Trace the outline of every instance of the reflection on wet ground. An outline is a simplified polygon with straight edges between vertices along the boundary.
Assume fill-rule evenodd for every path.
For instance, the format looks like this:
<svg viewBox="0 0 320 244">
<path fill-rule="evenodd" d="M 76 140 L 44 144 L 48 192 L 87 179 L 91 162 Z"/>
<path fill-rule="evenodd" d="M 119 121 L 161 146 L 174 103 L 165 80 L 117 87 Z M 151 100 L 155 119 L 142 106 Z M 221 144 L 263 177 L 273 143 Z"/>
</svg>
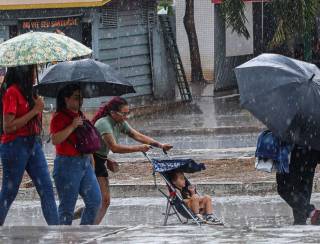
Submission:
<svg viewBox="0 0 320 244">
<path fill-rule="evenodd" d="M 227 99 L 218 99 L 210 97 L 204 97 L 191 104 L 178 105 L 167 110 L 144 116 L 133 118 L 129 121 L 132 127 L 145 133 L 162 142 L 170 143 L 174 145 L 173 155 L 184 157 L 190 157 L 194 156 L 198 158 L 208 159 L 215 158 L 229 158 L 242 156 L 247 154 L 252 155 L 256 144 L 257 133 L 264 128 L 262 124 L 246 111 L 240 108 L 238 95 Z M 50 158 L 54 157 L 54 150 L 51 142 L 44 145 L 45 154 Z M 130 154 L 126 155 L 117 155 L 116 157 L 124 160 L 141 159 L 141 154 Z M 126 143 L 130 144 L 135 143 L 129 138 L 122 137 L 119 143 Z"/>
<path fill-rule="evenodd" d="M 117 227 L 103 226 L 95 227 L 91 226 L 75 227 L 40 227 L 36 226 L 24 227 L 4 227 L 0 229 L 0 242 L 8 244 L 35 243 L 52 244 L 63 244 L 67 243 L 86 244 L 84 243 L 98 244 L 102 243 L 137 244 L 155 243 L 160 244 L 171 244 L 218 243 L 264 243 L 268 244 L 273 243 L 319 243 L 320 240 L 319 227 L 309 226 L 260 227 L 240 227 L 236 228 L 212 226 L 206 226 L 198 227 L 193 225 L 173 226 L 159 226 L 139 225 L 132 227 Z"/>
<path fill-rule="evenodd" d="M 272 195 L 263 197 L 259 196 L 241 196 L 219 197 L 214 197 L 214 205 L 216 213 L 223 219 L 227 226 L 277 226 L 291 224 L 290 215 L 290 211 L 286 204 L 277 196 Z M 123 226 L 127 225 L 130 226 L 140 224 L 161 225 L 163 220 L 162 214 L 165 210 L 166 202 L 165 198 L 153 197 L 147 197 L 143 198 L 140 197 L 136 198 L 113 198 L 108 214 L 102 224 Z M 10 211 L 5 225 L 41 225 L 45 224 L 42 214 L 39 201 L 16 201 Z M 176 218 L 171 217 L 169 223 L 173 224 L 178 222 Z M 314 201 L 320 202 L 320 194 Z M 83 203 L 79 200 L 78 205 Z"/>
<path fill-rule="evenodd" d="M 191 129 L 212 128 L 234 126 L 232 127 L 241 126 L 261 126 L 262 124 L 257 120 L 247 111 L 241 108 L 238 95 L 227 99 L 205 98 L 197 99 L 194 103 L 190 104 L 181 105 L 156 113 L 131 119 L 130 122 L 133 126 L 142 130 L 161 129 L 187 128 Z"/>
<path fill-rule="evenodd" d="M 235 158 L 243 156 L 253 156 L 255 149 L 257 137 L 258 133 L 250 133 L 246 134 L 222 135 L 188 135 L 156 136 L 155 139 L 160 141 L 169 143 L 173 145 L 174 149 L 170 151 L 170 156 L 185 157 L 191 157 L 197 159 L 205 159 L 228 158 Z M 131 153 L 129 154 L 115 154 L 111 156 L 121 161 L 128 161 L 145 159 L 141 153 Z M 54 150 L 52 144 L 46 144 L 44 147 L 46 155 L 51 160 L 54 156 Z M 135 144 L 134 140 L 127 138 L 121 138 L 119 143 L 131 144 Z"/>
<path fill-rule="evenodd" d="M 162 213 L 165 208 L 165 200 L 161 198 L 136 198 L 114 199 L 103 226 L 79 227 L 60 227 L 16 226 L 20 225 L 45 225 L 41 214 L 39 202 L 16 202 L 11 210 L 7 219 L 6 226 L 0 229 L 0 243 L 7 243 L 30 243 L 142 243 L 268 243 L 316 243 L 320 241 L 319 227 L 305 226 L 292 226 L 291 212 L 287 205 L 277 196 L 271 195 L 262 197 L 254 196 L 220 197 L 214 198 L 216 213 L 225 221 L 225 227 L 211 226 L 198 227 L 190 223 L 186 225 L 179 224 L 174 216 L 170 218 L 169 226 L 165 227 L 161 226 L 163 219 Z M 315 194 L 312 200 L 316 205 L 320 205 L 320 194 Z M 79 221 L 74 222 L 76 226 Z"/>
</svg>

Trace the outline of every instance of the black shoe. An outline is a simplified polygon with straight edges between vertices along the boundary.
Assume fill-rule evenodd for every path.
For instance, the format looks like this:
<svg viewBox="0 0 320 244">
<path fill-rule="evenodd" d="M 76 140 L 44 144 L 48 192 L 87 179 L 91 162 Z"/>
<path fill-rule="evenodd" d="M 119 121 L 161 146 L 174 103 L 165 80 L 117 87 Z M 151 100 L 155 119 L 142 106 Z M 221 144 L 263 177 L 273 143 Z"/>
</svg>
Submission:
<svg viewBox="0 0 320 244">
<path fill-rule="evenodd" d="M 194 221 L 201 224 L 204 223 L 205 223 L 205 221 L 202 216 L 203 215 L 197 214 L 195 215 L 194 216 Z"/>
</svg>

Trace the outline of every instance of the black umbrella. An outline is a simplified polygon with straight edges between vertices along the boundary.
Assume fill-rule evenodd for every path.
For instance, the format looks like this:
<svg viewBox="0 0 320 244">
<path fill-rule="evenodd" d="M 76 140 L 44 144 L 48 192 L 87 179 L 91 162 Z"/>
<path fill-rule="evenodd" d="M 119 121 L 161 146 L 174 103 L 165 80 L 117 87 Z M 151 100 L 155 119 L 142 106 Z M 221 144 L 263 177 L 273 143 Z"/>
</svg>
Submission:
<svg viewBox="0 0 320 244">
<path fill-rule="evenodd" d="M 40 79 L 40 83 L 35 86 L 36 89 L 39 94 L 46 97 L 57 97 L 58 91 L 63 87 L 70 84 L 80 84 L 82 95 L 86 98 L 105 96 L 118 96 L 129 93 L 135 93 L 133 86 L 128 81 L 109 65 L 90 59 L 82 59 L 82 60 L 62 62 L 48 68 L 43 74 Z"/>
<path fill-rule="evenodd" d="M 309 146 L 320 151 L 320 71 L 315 65 L 275 54 L 263 54 L 237 67 L 235 70 L 239 88 L 241 105 L 248 110 L 257 118 L 261 121 L 276 135 L 286 142 Z"/>
<path fill-rule="evenodd" d="M 205 170 L 205 165 L 202 163 L 196 163 L 194 160 L 190 159 L 169 159 L 161 160 L 153 158 L 154 159 L 151 159 L 153 166 L 155 172 L 166 172 L 178 169 L 186 173 L 192 173 L 197 172 L 203 170 Z"/>
</svg>

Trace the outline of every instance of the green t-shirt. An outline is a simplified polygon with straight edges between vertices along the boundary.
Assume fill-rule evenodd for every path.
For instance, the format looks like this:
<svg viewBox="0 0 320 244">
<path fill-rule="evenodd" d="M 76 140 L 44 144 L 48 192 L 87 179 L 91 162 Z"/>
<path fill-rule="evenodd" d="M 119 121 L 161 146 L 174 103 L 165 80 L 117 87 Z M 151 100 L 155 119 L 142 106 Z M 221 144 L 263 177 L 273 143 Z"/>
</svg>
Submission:
<svg viewBox="0 0 320 244">
<path fill-rule="evenodd" d="M 100 149 L 97 153 L 103 156 L 107 156 L 108 155 L 110 150 L 102 138 L 104 134 L 112 134 L 115 139 L 117 143 L 121 133 L 129 135 L 128 134 L 130 133 L 131 129 L 130 125 L 125 121 L 121 123 L 118 123 L 113 120 L 110 116 L 105 116 L 107 117 L 103 117 L 96 121 L 95 126 L 99 132 L 101 136 L 101 145 L 102 145 Z"/>
</svg>

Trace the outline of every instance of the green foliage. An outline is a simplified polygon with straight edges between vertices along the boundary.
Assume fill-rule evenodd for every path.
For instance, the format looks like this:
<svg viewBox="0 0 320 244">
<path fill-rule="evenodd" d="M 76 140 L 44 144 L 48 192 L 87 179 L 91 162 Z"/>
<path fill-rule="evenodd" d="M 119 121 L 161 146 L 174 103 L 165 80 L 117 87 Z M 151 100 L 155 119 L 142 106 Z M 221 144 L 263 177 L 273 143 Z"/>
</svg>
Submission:
<svg viewBox="0 0 320 244">
<path fill-rule="evenodd" d="M 269 47 L 272 48 L 276 47 L 288 41 L 300 36 L 304 36 L 306 32 L 307 33 L 311 33 L 315 25 L 315 19 L 319 5 L 319 0 L 294 0 L 296 1 L 288 0 L 272 0 L 272 10 L 277 22 L 277 27 L 273 38 L 269 44 Z"/>
<path fill-rule="evenodd" d="M 232 32 L 236 31 L 239 35 L 243 35 L 247 40 L 250 36 L 250 35 L 245 25 L 247 21 L 244 10 L 245 8 L 245 3 L 241 0 L 223 0 L 221 4 L 221 6 L 222 14 L 225 20 L 226 24 L 227 27 L 231 27 L 232 28 Z"/>
<path fill-rule="evenodd" d="M 159 10 L 163 8 L 166 10 L 168 10 L 168 15 L 173 15 L 173 9 L 172 4 L 173 6 L 173 0 L 160 0 L 158 6 L 158 10 Z"/>
<path fill-rule="evenodd" d="M 320 7 L 320 0 L 273 0 L 267 4 L 271 4 L 272 10 L 276 20 L 276 30 L 274 36 L 269 44 L 269 48 L 273 48 L 281 45 L 297 37 L 308 35 L 314 30 L 315 24 L 315 19 Z M 227 27 L 231 27 L 232 31 L 236 31 L 240 35 L 242 35 L 248 39 L 250 36 L 245 24 L 246 25 L 247 20 L 244 12 L 245 8 L 245 4 L 243 0 L 223 0 L 221 6 L 223 16 Z"/>
</svg>

